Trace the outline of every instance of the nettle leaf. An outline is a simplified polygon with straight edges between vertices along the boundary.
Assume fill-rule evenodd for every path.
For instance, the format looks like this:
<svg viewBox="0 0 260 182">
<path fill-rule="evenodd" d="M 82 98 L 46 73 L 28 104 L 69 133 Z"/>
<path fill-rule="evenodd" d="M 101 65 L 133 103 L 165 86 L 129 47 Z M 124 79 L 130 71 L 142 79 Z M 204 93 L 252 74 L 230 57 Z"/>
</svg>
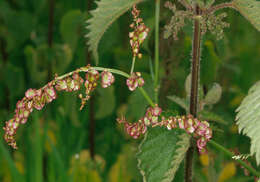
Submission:
<svg viewBox="0 0 260 182">
<path fill-rule="evenodd" d="M 91 18 L 87 21 L 88 25 L 87 28 L 89 32 L 86 36 L 88 39 L 89 50 L 92 51 L 97 64 L 98 64 L 98 45 L 103 35 L 109 26 L 118 18 L 135 4 L 136 4 L 145 0 L 103 0 L 99 1 L 96 1 L 97 7 L 95 10 L 91 11 L 92 18 Z"/>
<path fill-rule="evenodd" d="M 178 96 L 173 95 L 171 96 L 167 96 L 168 99 L 174 102 L 184 109 L 186 110 L 187 113 L 189 109 L 189 101 L 183 98 L 178 97 Z"/>
<path fill-rule="evenodd" d="M 222 88 L 218 83 L 214 83 L 214 84 L 211 89 L 210 89 L 206 95 L 204 100 L 205 104 L 210 105 L 216 104 L 220 99 L 222 94 Z"/>
<path fill-rule="evenodd" d="M 244 98 L 241 104 L 237 109 L 236 112 L 238 112 L 236 117 L 238 128 L 240 133 L 247 135 L 251 140 L 251 145 L 250 152 L 251 150 L 251 155 L 256 155 L 256 159 L 258 166 L 260 163 L 260 81 L 250 88 L 248 95 Z"/>
<path fill-rule="evenodd" d="M 143 177 L 143 182 L 171 182 L 174 178 L 175 174 L 184 158 L 187 151 L 190 145 L 190 136 L 183 131 L 179 129 L 177 129 L 170 131 L 164 128 L 155 127 L 149 130 L 140 146 L 139 147 L 139 151 L 137 155 L 138 159 L 138 166 L 140 170 Z"/>
<path fill-rule="evenodd" d="M 247 20 L 253 24 L 258 31 L 260 31 L 260 1 L 252 0 L 235 0 L 231 3 L 233 3 L 235 7 Z"/>
</svg>

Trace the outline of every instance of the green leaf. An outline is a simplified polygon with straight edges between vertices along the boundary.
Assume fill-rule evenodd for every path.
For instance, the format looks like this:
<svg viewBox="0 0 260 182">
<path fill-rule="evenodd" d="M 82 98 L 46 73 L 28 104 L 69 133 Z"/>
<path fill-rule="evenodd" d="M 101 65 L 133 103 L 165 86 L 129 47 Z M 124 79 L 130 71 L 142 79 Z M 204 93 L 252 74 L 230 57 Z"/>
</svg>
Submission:
<svg viewBox="0 0 260 182">
<path fill-rule="evenodd" d="M 222 124 L 227 125 L 228 123 L 227 121 L 222 118 L 222 117 L 217 114 L 216 114 L 213 112 L 208 111 L 204 110 L 202 112 L 201 110 L 198 114 L 200 119 L 203 120 L 212 121 Z"/>
<path fill-rule="evenodd" d="M 255 0 L 234 0 L 233 3 L 233 4 L 238 11 L 255 27 L 259 32 L 260 30 L 260 2 Z"/>
<path fill-rule="evenodd" d="M 70 48 L 73 50 L 75 50 L 79 37 L 79 32 L 80 26 L 83 21 L 83 15 L 80 10 L 72 10 L 65 14 L 62 18 L 60 26 L 60 30 L 62 37 L 65 42 L 69 44 Z"/>
<path fill-rule="evenodd" d="M 160 128 L 156 127 L 149 130 L 139 148 L 139 153 L 137 154 L 138 160 L 138 166 L 143 176 L 143 182 L 171 182 L 174 178 L 175 174 L 184 158 L 185 154 L 189 148 L 190 142 L 190 136 L 183 131 L 184 130 L 177 129 L 170 131 L 164 128 Z"/>
<path fill-rule="evenodd" d="M 98 94 L 99 94 L 97 98 L 98 108 L 98 109 L 95 116 L 97 120 L 98 119 L 101 119 L 108 116 L 113 113 L 113 112 L 115 108 L 115 102 L 114 87 L 112 86 L 109 87 L 104 89 L 102 88 L 98 89 Z"/>
<path fill-rule="evenodd" d="M 98 45 L 103 35 L 109 26 L 118 18 L 135 4 L 136 4 L 145 0 L 102 0 L 100 1 L 96 1 L 97 7 L 95 10 L 91 11 L 92 18 L 90 18 L 87 22 L 89 25 L 88 24 L 87 28 L 89 32 L 86 36 L 88 39 L 89 50 L 92 51 L 97 65 L 98 63 Z"/>
<path fill-rule="evenodd" d="M 216 104 L 220 99 L 222 94 L 222 90 L 221 86 L 217 83 L 214 83 L 214 85 L 212 87 L 207 93 L 204 100 L 205 104 L 210 105 Z"/>
<path fill-rule="evenodd" d="M 189 110 L 189 105 L 188 101 L 184 99 L 174 95 L 172 96 L 167 96 L 168 99 L 174 102 L 180 106 L 187 111 Z"/>
<path fill-rule="evenodd" d="M 260 112 L 260 81 L 259 81 L 251 88 L 250 89 L 248 94 L 243 100 L 241 104 L 237 109 L 236 112 L 238 112 L 236 118 L 237 123 L 240 134 L 241 132 L 246 135 L 251 139 L 251 146 L 250 150 L 252 155 L 256 154 L 256 159 L 258 166 L 260 163 Z"/>
<path fill-rule="evenodd" d="M 188 98 L 190 97 L 191 87 L 191 79 L 192 75 L 190 74 L 186 77 L 185 84 L 185 88 L 186 94 Z"/>
</svg>

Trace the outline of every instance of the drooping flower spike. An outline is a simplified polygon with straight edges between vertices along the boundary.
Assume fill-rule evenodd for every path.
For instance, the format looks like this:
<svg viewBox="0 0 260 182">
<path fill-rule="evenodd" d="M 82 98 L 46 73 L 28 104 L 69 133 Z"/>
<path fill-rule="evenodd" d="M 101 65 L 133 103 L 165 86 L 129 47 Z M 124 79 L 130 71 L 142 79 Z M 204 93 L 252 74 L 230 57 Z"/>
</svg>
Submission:
<svg viewBox="0 0 260 182">
<path fill-rule="evenodd" d="M 161 112 L 162 114 L 162 109 L 156 105 L 155 107 L 150 107 L 147 109 L 144 117 L 138 120 L 138 122 L 132 123 L 127 122 L 127 121 L 124 117 L 116 120 L 121 124 L 124 124 L 125 131 L 136 140 L 138 138 L 147 131 L 147 127 L 149 126 L 154 127 L 158 126 L 165 127 L 169 130 L 176 129 L 174 128 L 179 128 L 185 130 L 188 134 L 192 134 L 197 140 L 197 146 L 199 153 L 205 153 L 206 151 L 206 145 L 208 141 L 212 138 L 212 131 L 207 121 L 199 121 L 196 117 L 195 119 L 192 115 L 184 116 L 173 116 L 167 117 L 167 118 L 163 116 L 160 118 Z"/>
<path fill-rule="evenodd" d="M 15 136 L 18 128 L 21 124 L 25 124 L 27 121 L 29 116 L 34 109 L 38 110 L 42 110 L 46 104 L 50 103 L 58 97 L 56 91 L 67 91 L 65 92 L 79 91 L 84 82 L 85 90 L 85 96 L 79 93 L 79 97 L 81 100 L 81 105 L 80 109 L 82 109 L 86 103 L 87 100 L 89 100 L 91 92 L 95 89 L 98 83 L 99 77 L 99 72 L 88 65 L 88 66 L 70 73 L 60 77 L 55 77 L 55 79 L 43 87 L 37 90 L 32 88 L 28 89 L 25 93 L 25 97 L 21 99 L 21 100 L 17 102 L 14 117 L 8 121 L 6 121 L 4 128 L 5 132 L 4 137 L 7 143 L 15 149 L 17 149 L 17 145 L 15 140 Z M 111 72 L 106 71 L 101 72 L 101 85 L 105 88 L 111 85 L 114 81 L 114 77 Z M 79 74 L 79 72 L 86 72 L 85 79 L 85 83 L 83 78 Z"/>
</svg>

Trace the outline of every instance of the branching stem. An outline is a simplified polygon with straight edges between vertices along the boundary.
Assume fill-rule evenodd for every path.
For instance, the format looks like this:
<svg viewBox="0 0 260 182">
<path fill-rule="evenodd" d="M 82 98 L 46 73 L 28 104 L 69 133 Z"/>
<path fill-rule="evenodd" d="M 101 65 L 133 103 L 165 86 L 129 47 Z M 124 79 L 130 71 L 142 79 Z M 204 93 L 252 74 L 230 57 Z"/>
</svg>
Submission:
<svg viewBox="0 0 260 182">
<path fill-rule="evenodd" d="M 235 5 L 233 4 L 235 3 L 230 2 L 232 3 L 222 3 L 212 7 L 207 10 L 207 14 L 211 14 L 217 11 L 218 10 L 225 8 L 231 8 L 236 9 Z"/>
</svg>

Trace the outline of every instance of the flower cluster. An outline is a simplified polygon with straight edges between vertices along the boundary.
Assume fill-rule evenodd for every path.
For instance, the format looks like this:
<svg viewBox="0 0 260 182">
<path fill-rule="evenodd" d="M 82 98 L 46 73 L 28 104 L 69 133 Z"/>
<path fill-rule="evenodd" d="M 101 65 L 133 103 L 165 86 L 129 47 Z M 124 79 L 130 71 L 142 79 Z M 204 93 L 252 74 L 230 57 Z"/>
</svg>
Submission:
<svg viewBox="0 0 260 182">
<path fill-rule="evenodd" d="M 14 117 L 8 121 L 6 123 L 5 128 L 4 126 L 5 133 L 4 137 L 7 143 L 11 146 L 16 149 L 17 147 L 16 142 L 14 137 L 18 128 L 20 124 L 25 124 L 27 121 L 30 114 L 33 110 L 33 109 L 40 110 L 45 106 L 45 104 L 52 102 L 56 97 L 56 92 L 53 86 L 53 82 L 49 82 L 46 86 L 42 88 L 37 90 L 35 89 L 28 89 L 25 93 L 25 97 L 21 100 L 17 102 Z"/>
<path fill-rule="evenodd" d="M 139 72 L 135 72 L 137 73 L 132 73 L 130 77 L 126 80 L 126 83 L 130 91 L 134 91 L 137 87 L 142 87 L 144 84 L 144 80 L 141 76 L 141 73 Z"/>
<path fill-rule="evenodd" d="M 129 33 L 130 43 L 134 57 L 138 56 L 140 59 L 142 56 L 141 52 L 140 54 L 139 52 L 140 46 L 146 38 L 148 34 L 149 30 L 149 28 L 147 28 L 143 22 L 143 19 L 141 18 L 139 18 L 140 10 L 137 9 L 135 4 L 133 7 L 132 13 L 134 20 L 134 22 L 129 26 L 134 29 L 134 31 Z"/>
<path fill-rule="evenodd" d="M 175 128 L 179 128 L 185 130 L 188 134 L 192 134 L 196 139 L 197 137 L 197 147 L 200 153 L 205 153 L 206 151 L 206 146 L 207 142 L 211 139 L 212 135 L 212 131 L 207 121 L 199 121 L 196 117 L 195 119 L 192 115 L 184 116 L 171 116 L 166 118 L 165 116 L 160 117 L 162 110 L 161 108 L 156 105 L 155 107 L 149 107 L 146 111 L 145 116 L 135 123 L 128 123 L 125 118 L 119 119 L 117 119 L 118 122 L 124 124 L 125 130 L 129 135 L 136 139 L 137 138 L 142 134 L 143 134 L 147 131 L 147 127 L 150 126 L 154 127 L 159 126 L 163 126 L 167 128 L 169 130 L 171 130 Z"/>
<path fill-rule="evenodd" d="M 84 71 L 86 72 L 85 79 L 86 77 L 85 84 L 83 79 L 78 73 L 83 70 L 77 70 L 68 74 L 64 76 L 59 77 L 55 77 L 55 79 L 43 87 L 37 90 L 29 88 L 25 93 L 25 97 L 19 101 L 17 103 L 15 111 L 14 117 L 8 121 L 6 121 L 4 129 L 5 133 L 4 137 L 7 143 L 15 149 L 17 148 L 15 138 L 16 132 L 20 124 L 25 124 L 30 114 L 34 109 L 38 110 L 42 110 L 45 105 L 51 102 L 57 98 L 56 91 L 65 91 L 70 92 L 79 90 L 84 83 L 85 88 L 85 92 L 86 96 L 83 98 L 82 94 L 78 94 L 82 101 L 81 109 L 83 108 L 87 101 L 90 97 L 90 93 L 95 89 L 98 83 L 99 75 L 100 75 L 97 70 L 93 69 L 88 66 Z M 114 81 L 114 77 L 111 72 L 106 71 L 101 72 L 101 86 L 105 88 L 111 85 Z"/>
<path fill-rule="evenodd" d="M 101 74 L 102 79 L 101 84 L 103 88 L 107 88 L 108 87 L 112 84 L 113 84 L 115 79 L 112 73 L 105 70 L 105 72 L 104 70 Z"/>
</svg>

